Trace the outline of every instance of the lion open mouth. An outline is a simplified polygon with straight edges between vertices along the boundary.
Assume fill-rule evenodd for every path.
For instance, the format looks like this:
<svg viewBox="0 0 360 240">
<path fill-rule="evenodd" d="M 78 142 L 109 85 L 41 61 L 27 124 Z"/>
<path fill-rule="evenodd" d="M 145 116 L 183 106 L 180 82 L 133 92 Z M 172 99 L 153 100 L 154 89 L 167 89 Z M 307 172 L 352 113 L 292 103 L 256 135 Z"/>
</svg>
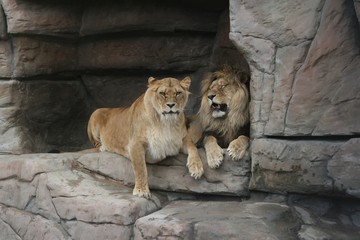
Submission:
<svg viewBox="0 0 360 240">
<path fill-rule="evenodd" d="M 211 105 L 211 108 L 214 110 L 225 112 L 226 112 L 228 107 L 227 104 L 218 104 L 213 102 Z"/>
</svg>

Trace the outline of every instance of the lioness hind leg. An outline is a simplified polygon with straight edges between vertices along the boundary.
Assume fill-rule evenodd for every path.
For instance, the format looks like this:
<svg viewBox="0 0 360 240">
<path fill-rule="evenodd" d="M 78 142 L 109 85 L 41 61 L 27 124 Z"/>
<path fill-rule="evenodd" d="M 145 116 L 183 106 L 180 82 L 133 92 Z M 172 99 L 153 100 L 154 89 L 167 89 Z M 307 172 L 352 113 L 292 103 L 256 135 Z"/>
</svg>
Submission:
<svg viewBox="0 0 360 240">
<path fill-rule="evenodd" d="M 232 141 L 229 145 L 227 149 L 227 150 L 229 154 L 232 158 L 234 160 L 238 160 L 242 159 L 246 152 L 249 146 L 249 138 L 243 135 L 240 136 Z"/>
<path fill-rule="evenodd" d="M 204 146 L 206 153 L 208 165 L 212 168 L 218 168 L 221 164 L 223 161 L 224 156 L 224 152 L 222 148 L 217 144 L 217 141 L 215 137 L 211 136 L 208 136 L 204 138 Z"/>
</svg>

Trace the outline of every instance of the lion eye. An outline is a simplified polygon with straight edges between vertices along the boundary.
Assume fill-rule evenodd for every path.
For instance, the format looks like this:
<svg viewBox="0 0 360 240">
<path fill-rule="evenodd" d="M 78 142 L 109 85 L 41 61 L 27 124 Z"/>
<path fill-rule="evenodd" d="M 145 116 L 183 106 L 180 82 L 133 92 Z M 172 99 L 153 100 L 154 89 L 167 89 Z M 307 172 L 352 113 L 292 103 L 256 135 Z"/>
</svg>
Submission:
<svg viewBox="0 0 360 240">
<path fill-rule="evenodd" d="M 176 92 L 176 96 L 180 96 L 182 93 L 183 92 Z"/>
<path fill-rule="evenodd" d="M 159 92 L 159 94 L 163 97 L 167 96 L 166 95 L 166 93 L 164 92 Z"/>
</svg>

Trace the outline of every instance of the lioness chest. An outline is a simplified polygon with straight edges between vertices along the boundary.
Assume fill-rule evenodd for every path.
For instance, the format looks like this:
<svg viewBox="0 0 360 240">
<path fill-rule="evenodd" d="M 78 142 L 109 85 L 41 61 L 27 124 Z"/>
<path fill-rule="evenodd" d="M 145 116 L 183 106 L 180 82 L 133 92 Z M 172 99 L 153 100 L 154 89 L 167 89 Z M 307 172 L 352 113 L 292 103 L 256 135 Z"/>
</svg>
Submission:
<svg viewBox="0 0 360 240">
<path fill-rule="evenodd" d="M 178 126 L 176 127 L 170 125 L 166 125 L 159 128 L 152 128 L 148 129 L 146 134 L 147 138 L 148 147 L 146 153 L 146 161 L 150 163 L 155 163 L 160 161 L 164 159 L 169 156 L 173 156 L 178 154 L 183 145 L 183 139 L 185 135 L 184 133 L 184 129 Z"/>
</svg>

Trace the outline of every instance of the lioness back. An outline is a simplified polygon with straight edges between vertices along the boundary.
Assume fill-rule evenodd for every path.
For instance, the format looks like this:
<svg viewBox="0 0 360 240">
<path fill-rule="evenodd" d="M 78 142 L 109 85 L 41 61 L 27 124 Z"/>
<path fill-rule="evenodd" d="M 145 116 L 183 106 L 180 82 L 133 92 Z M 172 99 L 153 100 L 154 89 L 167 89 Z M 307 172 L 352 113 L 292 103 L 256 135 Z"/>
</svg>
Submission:
<svg viewBox="0 0 360 240">
<path fill-rule="evenodd" d="M 91 116 L 88 125 L 88 135 L 90 140 L 96 148 L 100 151 L 108 151 L 118 153 L 126 157 L 129 157 L 125 150 L 126 145 L 129 140 L 130 129 L 128 128 L 131 126 L 128 111 L 129 113 L 129 108 L 100 108 L 95 111 Z M 120 124 L 122 127 L 117 126 Z"/>
</svg>

